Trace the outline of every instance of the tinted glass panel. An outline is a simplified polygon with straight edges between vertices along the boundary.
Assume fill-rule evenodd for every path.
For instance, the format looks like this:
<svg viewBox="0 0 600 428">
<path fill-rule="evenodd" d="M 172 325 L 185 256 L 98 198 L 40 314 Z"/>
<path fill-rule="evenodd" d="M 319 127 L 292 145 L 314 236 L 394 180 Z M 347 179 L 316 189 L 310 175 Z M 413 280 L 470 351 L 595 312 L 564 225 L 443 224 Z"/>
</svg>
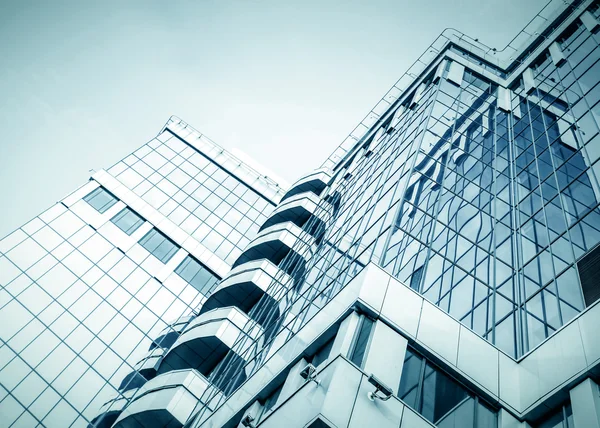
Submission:
<svg viewBox="0 0 600 428">
<path fill-rule="evenodd" d="M 351 361 L 358 366 L 362 368 L 363 359 L 365 354 L 371 331 L 372 327 L 373 321 L 363 316 L 362 320 L 358 335 L 357 334 L 356 342 L 352 354 Z"/>
<path fill-rule="evenodd" d="M 398 389 L 398 397 L 430 421 L 443 428 L 480 428 L 493 428 L 497 426 L 496 412 L 483 403 L 478 397 L 471 393 L 439 369 L 431 364 L 413 350 L 408 349 L 405 357 L 400 385 Z"/>
<path fill-rule="evenodd" d="M 129 236 L 138 229 L 144 222 L 142 218 L 130 209 L 126 207 L 119 213 L 110 220 Z"/>
<path fill-rule="evenodd" d="M 219 279 L 215 276 L 194 258 L 188 255 L 177 268 L 175 272 L 199 291 L 206 295 L 213 287 Z"/>
<path fill-rule="evenodd" d="M 151 229 L 139 242 L 140 244 L 162 262 L 167 263 L 179 248 L 178 246 L 171 241 L 164 235 L 156 229 Z"/>
<path fill-rule="evenodd" d="M 118 199 L 101 187 L 99 187 L 93 191 L 83 198 L 86 202 L 96 209 L 98 212 L 103 213 L 112 207 L 118 200 Z"/>
<path fill-rule="evenodd" d="M 589 306 L 600 298 L 600 247 L 597 247 L 584 257 L 577 264 L 581 281 L 586 306 Z"/>
<path fill-rule="evenodd" d="M 410 282 L 410 287 L 414 290 L 419 291 L 421 279 L 423 271 L 423 266 L 421 266 L 412 274 Z"/>
<path fill-rule="evenodd" d="M 409 350 L 407 350 L 403 368 L 401 380 L 398 392 L 398 396 L 408 405 L 413 408 L 417 409 L 417 389 L 418 389 L 421 376 L 422 364 L 423 363 L 422 358 Z"/>
<path fill-rule="evenodd" d="M 427 364 L 425 370 L 425 374 L 422 391 L 422 409 L 421 414 L 429 420 L 435 423 L 441 419 L 447 413 L 464 399 L 467 397 L 466 391 L 459 385 L 440 371 Z"/>
</svg>

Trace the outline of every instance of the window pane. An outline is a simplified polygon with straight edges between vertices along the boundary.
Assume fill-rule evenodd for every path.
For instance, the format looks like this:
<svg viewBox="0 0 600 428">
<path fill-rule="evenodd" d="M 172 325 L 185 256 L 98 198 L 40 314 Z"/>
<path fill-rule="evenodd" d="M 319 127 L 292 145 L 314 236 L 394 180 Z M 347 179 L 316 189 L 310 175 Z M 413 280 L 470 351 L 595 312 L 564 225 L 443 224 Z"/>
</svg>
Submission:
<svg viewBox="0 0 600 428">
<path fill-rule="evenodd" d="M 130 209 L 126 207 L 119 213 L 110 220 L 129 236 L 138 229 L 144 222 L 142 218 Z"/>
<path fill-rule="evenodd" d="M 367 346 L 369 340 L 370 334 L 372 327 L 373 321 L 363 316 L 359 332 L 357 336 L 355 345 L 352 353 L 351 360 L 353 363 L 362 368 L 363 359 L 366 352 Z"/>
<path fill-rule="evenodd" d="M 437 423 L 437 421 L 461 401 L 467 397 L 467 393 L 461 386 L 433 367 L 427 364 L 425 371 L 425 377 L 423 382 L 422 401 L 422 415 L 433 423 Z"/>
<path fill-rule="evenodd" d="M 416 410 L 417 406 L 416 400 L 417 396 L 417 390 L 421 376 L 422 358 L 409 350 L 407 350 L 402 372 L 401 380 L 398 392 L 398 396 L 409 406 Z"/>
<path fill-rule="evenodd" d="M 118 200 L 118 199 L 101 187 L 99 187 L 83 198 L 86 202 L 96 209 L 98 212 L 103 213 L 113 206 Z"/>
<path fill-rule="evenodd" d="M 414 272 L 411 277 L 410 284 L 410 288 L 411 288 L 416 291 L 419 291 L 419 288 L 423 272 L 423 266 L 422 266 L 417 269 Z"/>
<path fill-rule="evenodd" d="M 188 255 L 177 268 L 175 272 L 199 291 L 205 295 L 210 291 L 219 279 L 194 258 Z"/>
<path fill-rule="evenodd" d="M 481 403 L 478 403 L 478 406 L 476 414 L 477 415 L 476 428 L 497 428 L 497 422 L 496 413 Z"/>
<path fill-rule="evenodd" d="M 140 244 L 162 262 L 167 263 L 179 248 L 178 246 L 171 241 L 159 231 L 155 229 L 151 229 L 139 242 Z"/>
<path fill-rule="evenodd" d="M 438 428 L 487 428 L 485 427 L 495 428 L 488 425 L 474 425 L 474 409 L 475 399 L 470 398 L 454 409 L 437 423 Z"/>
</svg>

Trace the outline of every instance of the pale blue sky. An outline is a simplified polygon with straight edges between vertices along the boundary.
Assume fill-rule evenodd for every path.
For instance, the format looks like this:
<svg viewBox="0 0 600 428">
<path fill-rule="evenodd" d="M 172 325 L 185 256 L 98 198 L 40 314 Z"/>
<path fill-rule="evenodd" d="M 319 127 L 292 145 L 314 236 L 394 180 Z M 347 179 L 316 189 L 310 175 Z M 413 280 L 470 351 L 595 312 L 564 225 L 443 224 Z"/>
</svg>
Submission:
<svg viewBox="0 0 600 428">
<path fill-rule="evenodd" d="M 69 193 L 89 178 L 89 170 L 109 167 L 153 137 L 172 114 L 177 115 L 227 149 L 239 148 L 289 182 L 319 165 L 445 27 L 453 27 L 499 50 L 545 5 L 546 0 L 362 0 L 267 0 L 245 1 L 209 0 L 185 1 L 55 1 L 3 0 L 0 4 L 0 126 L 3 130 L 0 145 L 0 237 L 8 233 Z"/>
</svg>

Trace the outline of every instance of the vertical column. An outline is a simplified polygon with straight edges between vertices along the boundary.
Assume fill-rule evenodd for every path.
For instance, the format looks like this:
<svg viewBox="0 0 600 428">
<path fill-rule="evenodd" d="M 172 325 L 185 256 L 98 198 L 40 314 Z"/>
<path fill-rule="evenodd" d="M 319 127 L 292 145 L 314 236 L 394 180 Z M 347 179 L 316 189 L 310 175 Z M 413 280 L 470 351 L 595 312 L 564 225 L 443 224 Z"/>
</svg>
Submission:
<svg viewBox="0 0 600 428">
<path fill-rule="evenodd" d="M 330 358 L 334 358 L 339 354 L 347 356 L 352 344 L 353 340 L 359 320 L 359 315 L 355 312 L 353 312 L 343 320 L 339 328 L 330 353 Z"/>
<path fill-rule="evenodd" d="M 501 408 L 498 414 L 498 428 L 530 428 L 530 425 L 526 422 L 521 422 L 505 410 L 505 409 Z"/>
<path fill-rule="evenodd" d="M 399 384 L 408 342 L 405 338 L 380 321 L 375 321 L 374 330 L 364 364 L 364 371 L 368 374 L 373 374 L 385 384 L 396 392 Z"/>
<path fill-rule="evenodd" d="M 588 378 L 584 381 L 569 391 L 573 413 L 575 428 L 600 428 L 600 392 L 598 386 L 595 382 Z"/>
</svg>

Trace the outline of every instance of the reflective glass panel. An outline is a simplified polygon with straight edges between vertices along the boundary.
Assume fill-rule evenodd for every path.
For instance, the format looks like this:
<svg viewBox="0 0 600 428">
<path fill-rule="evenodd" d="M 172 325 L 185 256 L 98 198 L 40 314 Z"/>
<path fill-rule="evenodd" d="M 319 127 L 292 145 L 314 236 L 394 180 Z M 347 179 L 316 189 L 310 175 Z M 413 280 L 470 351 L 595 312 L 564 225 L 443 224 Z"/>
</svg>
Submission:
<svg viewBox="0 0 600 428">
<path fill-rule="evenodd" d="M 219 280 L 219 279 L 194 258 L 188 255 L 176 269 L 175 272 L 200 292 L 206 295 Z"/>
<path fill-rule="evenodd" d="M 144 222 L 142 218 L 128 207 L 126 207 L 114 217 L 110 220 L 128 235 L 130 235 L 138 229 Z"/>
<path fill-rule="evenodd" d="M 139 241 L 140 245 L 141 245 L 163 263 L 167 263 L 177 251 L 180 248 L 159 231 L 153 228 Z"/>
<path fill-rule="evenodd" d="M 112 206 L 119 200 L 103 188 L 99 187 L 83 198 L 84 202 L 85 201 L 97 210 L 98 212 L 103 213 L 112 207 Z"/>
</svg>

